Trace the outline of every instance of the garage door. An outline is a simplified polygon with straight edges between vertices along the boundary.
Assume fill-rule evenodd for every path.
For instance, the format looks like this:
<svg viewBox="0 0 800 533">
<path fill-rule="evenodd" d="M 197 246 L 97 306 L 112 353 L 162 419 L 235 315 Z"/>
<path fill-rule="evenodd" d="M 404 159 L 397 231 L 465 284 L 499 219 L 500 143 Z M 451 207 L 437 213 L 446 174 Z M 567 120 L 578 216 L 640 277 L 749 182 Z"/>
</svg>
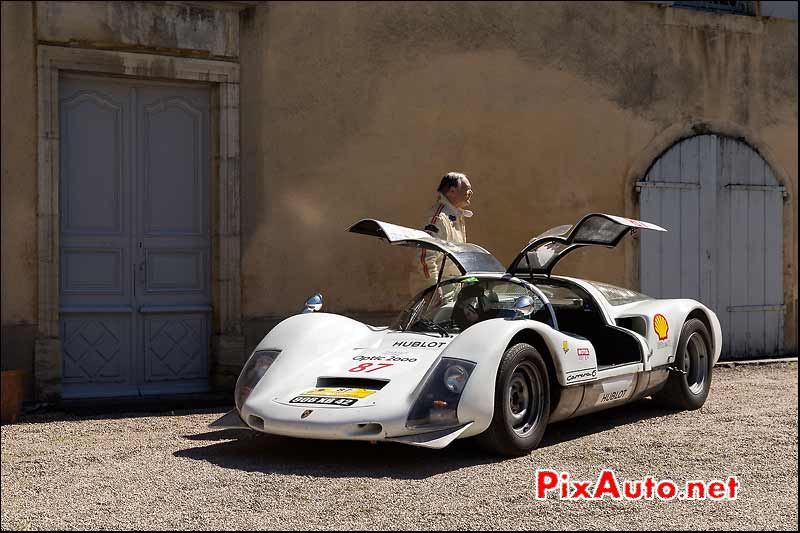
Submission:
<svg viewBox="0 0 800 533">
<path fill-rule="evenodd" d="M 62 397 L 128 396 L 201 391 L 208 389 L 208 360 L 210 304 L 210 259 L 208 179 L 209 169 L 209 88 L 205 87 L 105 78 L 70 76 L 60 79 L 60 331 L 62 342 Z"/>
<path fill-rule="evenodd" d="M 641 234 L 641 286 L 643 293 L 662 298 L 684 297 L 696 299 L 715 310 L 720 319 L 723 333 L 723 356 L 729 359 L 772 356 L 783 354 L 783 330 L 784 326 L 782 220 L 784 190 L 763 158 L 745 143 L 729 138 L 713 135 L 700 135 L 679 142 L 662 155 L 652 166 L 643 182 L 639 182 L 641 218 L 669 229 L 667 234 Z"/>
</svg>

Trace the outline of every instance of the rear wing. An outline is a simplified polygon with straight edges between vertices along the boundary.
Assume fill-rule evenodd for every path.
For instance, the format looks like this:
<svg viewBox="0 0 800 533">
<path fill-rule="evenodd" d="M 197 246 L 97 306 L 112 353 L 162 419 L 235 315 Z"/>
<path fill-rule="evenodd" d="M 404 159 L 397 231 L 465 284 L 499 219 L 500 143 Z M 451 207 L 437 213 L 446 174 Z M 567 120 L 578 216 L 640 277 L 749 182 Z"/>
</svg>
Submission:
<svg viewBox="0 0 800 533">
<path fill-rule="evenodd" d="M 422 248 L 439 252 L 445 254 L 459 269 L 463 274 L 476 273 L 505 273 L 506 269 L 492 254 L 485 249 L 477 245 L 469 243 L 455 243 L 433 237 L 426 232 L 397 225 L 373 219 L 364 219 L 347 228 L 349 232 L 377 237 L 387 241 L 392 245 Z"/>
<path fill-rule="evenodd" d="M 510 264 L 507 271 L 512 274 L 524 273 L 549 275 L 556 264 L 571 251 L 584 246 L 594 245 L 614 248 L 633 229 L 645 229 L 663 232 L 667 230 L 655 224 L 602 213 L 593 213 L 585 216 L 574 226 L 561 226 L 551 229 L 532 239 Z"/>
</svg>

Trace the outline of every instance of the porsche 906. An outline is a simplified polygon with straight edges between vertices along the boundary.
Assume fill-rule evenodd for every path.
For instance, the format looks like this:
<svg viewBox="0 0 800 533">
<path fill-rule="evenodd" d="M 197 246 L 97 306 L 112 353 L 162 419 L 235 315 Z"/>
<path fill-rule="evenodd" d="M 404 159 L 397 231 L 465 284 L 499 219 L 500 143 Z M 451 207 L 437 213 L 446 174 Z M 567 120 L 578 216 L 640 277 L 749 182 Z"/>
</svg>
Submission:
<svg viewBox="0 0 800 533">
<path fill-rule="evenodd" d="M 241 427 L 271 434 L 318 439 L 341 439 L 396 442 L 441 449 L 456 439 L 474 437 L 485 448 L 507 457 L 527 454 L 538 445 L 548 424 L 652 397 L 663 405 L 689 410 L 701 408 L 709 393 L 713 367 L 721 354 L 721 324 L 712 310 L 692 299 L 654 299 L 635 291 L 589 280 L 552 275 L 555 264 L 572 251 L 585 246 L 615 247 L 630 231 L 667 231 L 654 224 L 593 212 L 573 226 L 554 227 L 529 242 L 507 268 L 481 246 L 447 242 L 420 231 L 372 219 L 361 220 L 349 228 L 350 232 L 377 237 L 394 245 L 425 248 L 442 254 L 443 261 L 452 261 L 463 274 L 456 278 L 441 280 L 419 293 L 389 327 L 375 327 L 340 315 L 320 312 L 322 296 L 317 294 L 308 301 L 303 312 L 282 321 L 263 338 L 244 365 L 235 387 L 235 409 L 213 423 L 211 427 Z"/>
</svg>

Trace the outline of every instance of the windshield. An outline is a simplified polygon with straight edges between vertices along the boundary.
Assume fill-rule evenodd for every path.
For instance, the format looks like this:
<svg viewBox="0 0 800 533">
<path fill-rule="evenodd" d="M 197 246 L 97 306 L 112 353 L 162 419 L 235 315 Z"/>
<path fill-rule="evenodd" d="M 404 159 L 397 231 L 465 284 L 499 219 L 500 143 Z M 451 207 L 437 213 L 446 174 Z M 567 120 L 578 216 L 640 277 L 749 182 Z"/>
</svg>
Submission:
<svg viewBox="0 0 800 533">
<path fill-rule="evenodd" d="M 392 327 L 393 329 L 453 334 L 462 332 L 478 322 L 494 318 L 513 318 L 517 315 L 514 310 L 514 303 L 519 297 L 527 295 L 533 299 L 534 307 L 529 318 L 543 322 L 553 326 L 550 309 L 539 296 L 521 284 L 501 279 L 480 279 L 476 277 L 469 277 L 443 282 L 435 292 L 433 286 L 418 295 L 400 315 Z"/>
</svg>

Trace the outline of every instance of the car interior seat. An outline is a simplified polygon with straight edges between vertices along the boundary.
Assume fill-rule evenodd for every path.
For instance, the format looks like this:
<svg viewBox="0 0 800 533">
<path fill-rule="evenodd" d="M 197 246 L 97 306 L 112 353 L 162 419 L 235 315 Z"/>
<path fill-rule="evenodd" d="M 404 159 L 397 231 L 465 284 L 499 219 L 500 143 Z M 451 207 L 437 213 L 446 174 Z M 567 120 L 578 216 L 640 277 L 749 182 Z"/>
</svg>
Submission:
<svg viewBox="0 0 800 533">
<path fill-rule="evenodd" d="M 485 307 L 485 295 L 483 285 L 477 283 L 462 287 L 454 304 L 451 318 L 462 331 L 466 329 L 470 326 L 485 319 L 486 318 Z M 466 312 L 467 306 L 472 306 L 477 315 L 477 320 L 471 320 L 467 317 Z"/>
</svg>

